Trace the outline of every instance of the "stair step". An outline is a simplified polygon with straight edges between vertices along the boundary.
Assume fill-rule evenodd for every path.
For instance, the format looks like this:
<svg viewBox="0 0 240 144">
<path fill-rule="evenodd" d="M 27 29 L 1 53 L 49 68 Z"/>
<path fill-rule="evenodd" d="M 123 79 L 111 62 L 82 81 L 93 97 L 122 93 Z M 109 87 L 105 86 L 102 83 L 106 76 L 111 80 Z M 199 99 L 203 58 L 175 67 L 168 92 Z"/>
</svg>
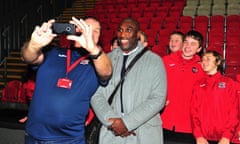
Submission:
<svg viewBox="0 0 240 144">
<path fill-rule="evenodd" d="M 10 80 L 15 79 L 21 80 L 22 78 L 22 76 L 20 75 L 7 75 L 7 79 L 12 79 Z M 0 75 L 0 78 L 3 79 L 3 77 L 4 76 Z"/>
<path fill-rule="evenodd" d="M 10 68 L 6 69 L 0 68 L 0 72 L 6 72 L 4 71 L 8 72 L 12 72 L 21 73 L 27 72 L 27 69 L 18 69 Z"/>
<path fill-rule="evenodd" d="M 0 82 L 0 95 L 1 97 L 2 90 L 5 86 L 6 83 L 4 82 Z"/>
<path fill-rule="evenodd" d="M 26 67 L 28 65 L 24 63 L 7 63 L 7 66 L 19 66 Z"/>
<path fill-rule="evenodd" d="M 17 60 L 22 61 L 21 57 L 16 57 L 10 56 L 12 57 L 6 57 L 7 60 Z"/>
<path fill-rule="evenodd" d="M 21 52 L 19 51 L 14 51 L 10 52 L 11 57 L 12 56 L 16 56 L 20 57 L 21 56 Z"/>
</svg>

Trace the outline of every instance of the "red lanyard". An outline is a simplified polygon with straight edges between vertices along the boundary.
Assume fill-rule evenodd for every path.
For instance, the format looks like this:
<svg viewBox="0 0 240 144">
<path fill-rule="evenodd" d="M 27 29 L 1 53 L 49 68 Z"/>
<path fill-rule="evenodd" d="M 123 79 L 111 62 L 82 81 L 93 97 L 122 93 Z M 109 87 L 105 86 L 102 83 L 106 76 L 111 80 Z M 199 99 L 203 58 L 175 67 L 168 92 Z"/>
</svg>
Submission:
<svg viewBox="0 0 240 144">
<path fill-rule="evenodd" d="M 71 50 L 69 49 L 67 49 L 67 66 L 66 64 L 67 68 L 67 73 L 66 71 L 67 74 L 71 71 L 83 60 L 88 57 L 88 55 L 80 57 L 80 58 L 75 61 L 72 65 L 70 64 L 71 54 Z"/>
</svg>

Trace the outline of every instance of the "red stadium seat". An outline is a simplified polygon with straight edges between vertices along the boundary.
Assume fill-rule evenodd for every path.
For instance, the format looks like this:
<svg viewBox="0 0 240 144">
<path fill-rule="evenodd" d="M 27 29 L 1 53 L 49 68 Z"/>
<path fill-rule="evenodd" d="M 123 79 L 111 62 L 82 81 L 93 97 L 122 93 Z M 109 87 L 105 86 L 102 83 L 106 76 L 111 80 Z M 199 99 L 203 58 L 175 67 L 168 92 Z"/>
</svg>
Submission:
<svg viewBox="0 0 240 144">
<path fill-rule="evenodd" d="M 216 42 L 214 43 L 210 43 L 207 48 L 207 50 L 212 50 L 217 51 L 220 55 L 221 53 L 222 58 L 223 57 L 224 51 L 224 43 L 222 42 Z"/>
<path fill-rule="evenodd" d="M 166 17 L 163 23 L 163 28 L 166 29 L 170 29 L 168 30 L 172 31 L 177 29 L 178 21 L 178 17 Z"/>
<path fill-rule="evenodd" d="M 227 65 L 225 71 L 225 76 L 227 76 L 234 79 L 235 80 L 236 80 L 236 76 L 240 73 L 240 65 Z"/>
<path fill-rule="evenodd" d="M 193 27 L 193 18 L 190 16 L 183 16 L 181 17 L 180 17 L 179 21 L 178 28 L 185 28 L 192 29 Z"/>
<path fill-rule="evenodd" d="M 203 28 L 207 29 L 208 27 L 209 20 L 207 16 L 196 16 L 194 21 L 194 25 L 195 29 L 205 29 Z"/>
<path fill-rule="evenodd" d="M 157 31 L 158 31 L 162 28 L 164 17 L 152 17 L 150 21 L 151 21 L 150 24 L 149 28 L 152 29 L 156 30 Z"/>
<path fill-rule="evenodd" d="M 225 20 L 224 16 L 220 15 L 214 15 L 210 17 L 210 28 L 222 28 L 223 29 L 225 25 Z"/>
<path fill-rule="evenodd" d="M 160 44 L 154 45 L 151 49 L 152 51 L 162 57 L 166 55 L 167 55 L 167 45 L 159 43 Z"/>
</svg>

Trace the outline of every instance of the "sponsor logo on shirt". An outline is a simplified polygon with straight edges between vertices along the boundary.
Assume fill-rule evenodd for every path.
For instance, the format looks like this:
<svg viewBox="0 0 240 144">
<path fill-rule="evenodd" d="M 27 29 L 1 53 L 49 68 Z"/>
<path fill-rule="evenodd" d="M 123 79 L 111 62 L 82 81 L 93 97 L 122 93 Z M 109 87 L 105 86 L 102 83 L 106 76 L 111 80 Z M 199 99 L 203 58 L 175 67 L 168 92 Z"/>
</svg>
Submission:
<svg viewBox="0 0 240 144">
<path fill-rule="evenodd" d="M 196 67 L 192 67 L 192 71 L 193 73 L 197 73 L 198 71 L 198 69 Z"/>
<path fill-rule="evenodd" d="M 168 65 L 171 67 L 175 66 L 175 64 L 173 63 Z"/>
<path fill-rule="evenodd" d="M 226 88 L 226 83 L 224 82 L 219 82 L 218 84 L 218 88 Z"/>
<path fill-rule="evenodd" d="M 58 57 L 68 57 L 64 54 L 58 54 Z"/>
<path fill-rule="evenodd" d="M 91 60 L 86 59 L 84 60 L 83 60 L 79 63 L 83 65 L 89 64 L 89 61 Z"/>
</svg>

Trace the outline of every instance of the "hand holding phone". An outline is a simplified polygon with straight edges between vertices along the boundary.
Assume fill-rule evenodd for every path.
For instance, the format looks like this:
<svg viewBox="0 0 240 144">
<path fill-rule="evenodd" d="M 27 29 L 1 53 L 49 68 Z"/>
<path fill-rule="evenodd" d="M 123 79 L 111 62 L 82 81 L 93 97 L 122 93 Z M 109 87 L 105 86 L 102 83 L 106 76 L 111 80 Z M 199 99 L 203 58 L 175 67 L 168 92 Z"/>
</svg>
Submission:
<svg viewBox="0 0 240 144">
<path fill-rule="evenodd" d="M 75 27 L 74 24 L 64 23 L 53 23 L 53 33 L 63 35 L 72 35 L 76 33 Z"/>
</svg>

